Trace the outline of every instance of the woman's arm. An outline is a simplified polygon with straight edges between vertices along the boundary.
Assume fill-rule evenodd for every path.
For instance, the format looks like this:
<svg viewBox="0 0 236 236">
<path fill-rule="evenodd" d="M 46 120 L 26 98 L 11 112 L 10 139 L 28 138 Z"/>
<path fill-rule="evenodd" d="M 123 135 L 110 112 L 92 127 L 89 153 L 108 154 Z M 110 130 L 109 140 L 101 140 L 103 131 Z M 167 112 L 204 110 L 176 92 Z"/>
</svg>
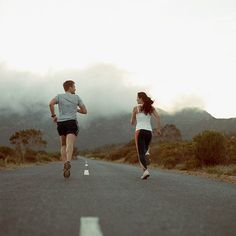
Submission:
<svg viewBox="0 0 236 236">
<path fill-rule="evenodd" d="M 136 120 L 137 108 L 135 107 L 134 106 L 131 117 L 131 122 L 130 120 L 131 125 L 135 125 L 136 124 Z"/>
<path fill-rule="evenodd" d="M 161 128 L 160 121 L 160 117 L 158 113 L 155 109 L 155 107 L 152 114 L 155 119 L 156 123 L 156 128 L 154 130 L 154 134 L 158 134 L 161 135 Z"/>
</svg>

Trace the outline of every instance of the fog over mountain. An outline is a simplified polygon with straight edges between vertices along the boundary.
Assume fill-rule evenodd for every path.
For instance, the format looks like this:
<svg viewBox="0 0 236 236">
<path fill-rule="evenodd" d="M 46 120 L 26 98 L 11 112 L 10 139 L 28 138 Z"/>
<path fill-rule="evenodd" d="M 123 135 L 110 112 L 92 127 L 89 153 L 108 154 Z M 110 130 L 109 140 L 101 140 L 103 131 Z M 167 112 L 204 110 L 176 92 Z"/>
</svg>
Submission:
<svg viewBox="0 0 236 236">
<path fill-rule="evenodd" d="M 129 112 L 136 101 L 136 93 L 143 89 L 131 83 L 130 76 L 127 72 L 112 65 L 98 64 L 83 70 L 70 70 L 53 73 L 48 73 L 45 75 L 38 75 L 27 72 L 14 71 L 8 69 L 2 65 L 0 68 L 0 108 L 2 111 L 6 110 L 10 110 L 19 114 L 23 113 L 29 108 L 33 106 L 36 112 L 38 110 L 42 111 L 42 107 L 45 106 L 45 110 L 49 110 L 48 105 L 49 101 L 59 93 L 64 93 L 63 87 L 62 85 L 65 80 L 71 80 L 75 81 L 77 90 L 76 92 L 83 100 L 89 112 L 87 118 L 90 119 L 93 117 L 118 114 L 124 112 Z"/>
<path fill-rule="evenodd" d="M 150 86 L 149 88 L 135 84 L 131 74 L 126 71 L 111 64 L 96 64 L 82 70 L 76 69 L 70 69 L 61 71 L 53 72 L 48 71 L 48 73 L 39 75 L 24 71 L 17 71 L 7 68 L 4 64 L 0 64 L 0 105 L 1 113 L 7 110 L 19 114 L 24 114 L 27 109 L 33 107 L 35 111 L 41 111 L 43 116 L 49 117 L 48 102 L 59 93 L 64 93 L 62 85 L 64 81 L 70 79 L 75 81 L 77 89 L 76 93 L 82 98 L 88 110 L 88 115 L 85 117 L 80 116 L 82 120 L 91 120 L 94 118 L 102 116 L 112 116 L 117 114 L 131 112 L 132 108 L 136 105 L 136 97 L 138 91 L 145 91 L 149 95 Z M 179 110 L 182 108 L 195 106 L 203 108 L 205 103 L 200 98 L 193 95 L 183 96 L 176 100 L 172 111 Z M 158 95 L 157 93 L 157 97 L 152 97 L 155 102 L 153 106 L 160 107 Z M 166 91 L 166 95 L 168 98 L 168 91 Z"/>
</svg>

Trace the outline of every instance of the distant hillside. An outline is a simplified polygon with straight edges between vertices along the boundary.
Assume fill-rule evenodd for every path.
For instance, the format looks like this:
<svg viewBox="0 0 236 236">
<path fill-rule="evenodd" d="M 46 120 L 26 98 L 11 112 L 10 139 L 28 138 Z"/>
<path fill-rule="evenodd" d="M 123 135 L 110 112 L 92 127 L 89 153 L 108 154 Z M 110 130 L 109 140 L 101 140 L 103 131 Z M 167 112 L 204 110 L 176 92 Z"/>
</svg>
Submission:
<svg viewBox="0 0 236 236">
<path fill-rule="evenodd" d="M 86 118 L 84 116 L 80 123 L 80 133 L 77 142 L 77 147 L 81 150 L 94 148 L 110 144 L 125 143 L 132 139 L 133 139 L 134 127 L 130 127 L 130 114 L 120 114 L 119 116 L 107 117 L 108 118 L 100 117 L 94 118 L 88 116 L 89 122 L 85 122 Z M 47 106 L 38 106 L 36 111 L 31 108 L 27 108 L 23 114 L 19 114 L 4 110 L 0 115 L 0 145 L 9 145 L 9 136 L 18 130 L 30 128 L 41 129 L 44 135 L 44 139 L 48 141 L 48 150 L 58 150 L 59 146 L 59 139 L 56 128 L 56 125 L 51 122 L 50 114 Z M 161 110 L 159 112 L 161 119 L 161 125 L 170 124 L 175 124 L 176 126 L 181 132 L 183 139 L 191 139 L 196 134 L 206 129 L 212 129 L 229 133 L 236 133 L 236 118 L 226 119 L 216 119 L 208 113 L 206 111 L 194 108 L 186 108 L 174 114 L 170 114 Z"/>
</svg>

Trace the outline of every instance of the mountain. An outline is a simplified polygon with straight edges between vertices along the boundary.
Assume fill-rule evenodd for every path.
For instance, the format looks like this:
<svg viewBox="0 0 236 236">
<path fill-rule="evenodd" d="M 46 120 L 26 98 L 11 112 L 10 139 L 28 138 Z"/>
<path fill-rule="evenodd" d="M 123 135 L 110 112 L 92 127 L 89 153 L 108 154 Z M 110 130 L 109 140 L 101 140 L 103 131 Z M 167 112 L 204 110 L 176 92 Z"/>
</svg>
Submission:
<svg viewBox="0 0 236 236">
<path fill-rule="evenodd" d="M 79 120 L 80 130 L 76 146 L 81 150 L 90 149 L 110 144 L 125 143 L 133 139 L 134 129 L 130 124 L 130 114 L 120 114 L 115 116 L 105 117 L 89 117 L 89 113 L 88 115 Z M 48 142 L 47 149 L 50 150 L 59 150 L 59 137 L 56 128 L 56 124 L 52 123 L 48 107 L 41 104 L 34 107 L 28 107 L 22 113 L 18 113 L 6 110 L 2 110 L 0 116 L 0 145 L 9 146 L 9 137 L 16 131 L 29 128 L 41 129 L 44 135 L 44 139 Z M 228 133 L 236 133 L 236 118 L 226 119 L 216 119 L 206 111 L 196 108 L 187 108 L 171 114 L 159 109 L 159 113 L 161 118 L 161 125 L 170 124 L 174 124 L 181 132 L 183 139 L 191 139 L 196 134 L 206 129 L 212 129 Z M 90 121 L 86 121 L 87 118 Z"/>
</svg>

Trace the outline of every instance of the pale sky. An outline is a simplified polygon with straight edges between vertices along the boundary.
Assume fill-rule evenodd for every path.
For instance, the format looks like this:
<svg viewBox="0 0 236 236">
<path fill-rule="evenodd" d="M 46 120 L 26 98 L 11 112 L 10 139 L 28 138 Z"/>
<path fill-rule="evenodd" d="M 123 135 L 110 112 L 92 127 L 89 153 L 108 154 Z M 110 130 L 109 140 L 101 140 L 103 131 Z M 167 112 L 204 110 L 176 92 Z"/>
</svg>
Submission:
<svg viewBox="0 0 236 236">
<path fill-rule="evenodd" d="M 236 74 L 236 0 L 230 0 L 36 0 L 0 0 L 0 63 L 13 71 L 28 71 L 37 75 L 31 78 L 38 81 L 43 78 L 50 78 L 50 74 L 68 70 L 84 70 L 90 66 L 103 63 L 113 65 L 127 72 L 127 80 L 131 86 L 135 85 L 143 87 L 157 101 L 160 108 L 170 111 L 188 106 L 197 106 L 204 109 L 217 118 L 225 118 L 236 117 L 236 96 L 234 83 Z M 100 76 L 95 83 L 99 82 Z"/>
</svg>

